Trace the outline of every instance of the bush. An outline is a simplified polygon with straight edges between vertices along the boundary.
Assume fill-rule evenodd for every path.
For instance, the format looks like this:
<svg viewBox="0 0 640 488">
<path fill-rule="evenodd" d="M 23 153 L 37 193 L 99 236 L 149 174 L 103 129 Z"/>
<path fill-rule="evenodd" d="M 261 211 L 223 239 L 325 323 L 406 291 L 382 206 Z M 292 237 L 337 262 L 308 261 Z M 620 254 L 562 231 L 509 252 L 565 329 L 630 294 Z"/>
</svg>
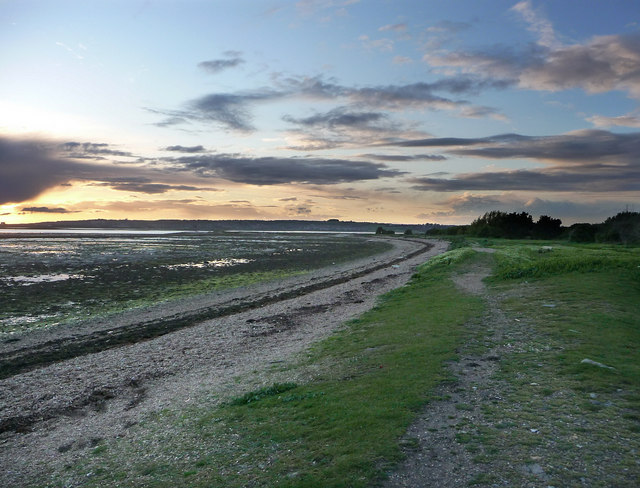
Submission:
<svg viewBox="0 0 640 488">
<path fill-rule="evenodd" d="M 595 225 L 587 223 L 574 224 L 574 225 L 570 227 L 569 234 L 569 242 L 587 243 L 595 242 L 597 228 Z"/>
</svg>

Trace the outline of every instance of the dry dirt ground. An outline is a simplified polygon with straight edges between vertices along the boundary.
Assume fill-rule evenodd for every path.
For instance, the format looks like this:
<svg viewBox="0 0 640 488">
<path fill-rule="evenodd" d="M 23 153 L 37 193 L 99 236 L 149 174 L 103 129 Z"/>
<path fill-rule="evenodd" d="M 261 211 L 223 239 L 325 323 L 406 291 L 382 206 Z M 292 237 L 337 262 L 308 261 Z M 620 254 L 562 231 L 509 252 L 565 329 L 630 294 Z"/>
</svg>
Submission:
<svg viewBox="0 0 640 488">
<path fill-rule="evenodd" d="M 340 327 L 346 321 L 373 307 L 378 296 L 407 282 L 418 265 L 447 249 L 447 243 L 435 240 L 430 243 L 395 238 L 393 251 L 347 265 L 330 267 L 296 278 L 134 311 L 94 323 L 25 335 L 21 340 L 0 344 L 0 368 L 15 358 L 27 358 L 44 350 L 86 343 L 88 338 L 98 338 L 108 345 L 110 336 L 118 337 L 122 331 L 169 317 L 188 321 L 190 317 L 217 316 L 155 337 L 84 354 L 70 348 L 69 358 L 48 364 L 33 364 L 22 371 L 0 380 L 0 486 L 19 487 L 46 480 L 52 474 L 77 461 L 102 440 L 127 435 L 128 430 L 146 416 L 164 408 L 191 405 L 206 393 L 243 391 L 266 380 L 260 376 L 269 366 L 287 360 Z M 193 315 L 193 310 L 207 313 Z"/>
</svg>

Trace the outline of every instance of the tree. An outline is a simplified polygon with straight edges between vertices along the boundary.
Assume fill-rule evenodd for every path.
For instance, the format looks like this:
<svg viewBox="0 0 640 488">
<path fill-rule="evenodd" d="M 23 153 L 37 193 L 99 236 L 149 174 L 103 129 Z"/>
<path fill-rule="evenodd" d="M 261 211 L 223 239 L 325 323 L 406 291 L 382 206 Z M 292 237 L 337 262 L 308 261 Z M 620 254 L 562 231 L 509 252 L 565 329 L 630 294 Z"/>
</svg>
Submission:
<svg viewBox="0 0 640 488">
<path fill-rule="evenodd" d="M 481 237 L 525 238 L 531 236 L 534 226 L 533 220 L 532 216 L 525 212 L 518 213 L 514 212 L 510 213 L 506 213 L 501 211 L 491 211 L 472 222 L 469 228 L 469 234 Z"/>
<path fill-rule="evenodd" d="M 559 219 L 556 219 L 546 215 L 542 215 L 539 219 L 535 226 L 534 232 L 534 236 L 543 239 L 552 239 L 557 237 L 561 234 L 562 230 L 561 226 L 563 222 Z"/>
<path fill-rule="evenodd" d="M 587 223 L 578 223 L 571 226 L 569 233 L 569 241 L 582 243 L 595 242 L 595 238 L 597 229 L 597 226 Z"/>
</svg>

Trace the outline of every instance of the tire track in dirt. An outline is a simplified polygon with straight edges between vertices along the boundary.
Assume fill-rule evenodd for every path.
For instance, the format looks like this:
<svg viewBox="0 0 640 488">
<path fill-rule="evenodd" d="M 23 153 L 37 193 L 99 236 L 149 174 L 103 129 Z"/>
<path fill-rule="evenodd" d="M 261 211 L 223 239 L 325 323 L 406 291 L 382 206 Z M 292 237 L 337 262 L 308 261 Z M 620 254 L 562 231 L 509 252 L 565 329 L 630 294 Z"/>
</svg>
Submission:
<svg viewBox="0 0 640 488">
<path fill-rule="evenodd" d="M 245 296 L 240 300 L 234 298 L 227 302 L 164 318 L 124 325 L 118 329 L 91 331 L 83 336 L 71 336 L 4 353 L 0 364 L 4 369 L 4 377 L 0 384 L 0 398 L 14 396 L 11 402 L 0 409 L 0 434 L 13 432 L 22 433 L 30 431 L 35 424 L 62 416 L 73 417 L 86 415 L 104 408 L 105 404 L 122 399 L 137 403 L 144 394 L 144 384 L 163 377 L 179 374 L 186 363 L 168 359 L 152 347 L 146 349 L 159 357 L 143 359 L 156 363 L 151 367 L 136 366 L 133 362 L 127 366 L 132 372 L 128 376 L 115 370 L 92 376 L 85 372 L 86 366 L 72 366 L 83 358 L 100 357 L 112 350 L 115 358 L 119 347 L 128 355 L 127 347 L 148 342 L 188 329 L 209 321 L 230 320 L 255 311 L 255 318 L 244 320 L 245 325 L 237 330 L 226 341 L 222 339 L 214 346 L 220 358 L 228 355 L 233 343 L 238 343 L 238 351 L 259 346 L 254 342 L 294 330 L 299 323 L 310 318 L 337 311 L 342 304 L 363 303 L 368 290 L 374 290 L 397 275 L 386 272 L 383 278 L 367 278 L 372 274 L 414 259 L 430 251 L 434 245 L 423 241 L 412 241 L 413 251 L 399 256 L 397 252 L 382 262 L 305 282 Z M 342 286 L 350 288 L 339 296 L 333 295 L 322 303 L 312 303 L 288 307 L 276 314 L 264 316 L 262 311 L 293 300 L 299 302 L 308 296 Z M 31 374 L 60 363 L 57 380 L 64 384 L 75 385 L 65 391 L 55 392 L 45 382 L 47 374 Z M 195 348 L 188 344 L 177 346 L 185 357 L 192 354 Z M 94 364 L 90 369 L 105 368 Z M 33 385 L 31 389 L 24 386 Z"/>
<path fill-rule="evenodd" d="M 47 341 L 24 348 L 18 348 L 0 353 L 0 380 L 17 374 L 60 361 L 154 338 L 204 321 L 235 314 L 306 294 L 350 281 L 417 256 L 429 250 L 433 245 L 422 241 L 413 240 L 418 248 L 406 255 L 362 269 L 335 277 L 320 279 L 306 285 L 298 285 L 288 289 L 281 289 L 265 294 L 248 295 L 243 299 L 233 299 L 228 302 L 150 320 L 142 320 L 119 327 L 95 331 Z M 4 429 L 0 423 L 0 433 Z"/>
</svg>

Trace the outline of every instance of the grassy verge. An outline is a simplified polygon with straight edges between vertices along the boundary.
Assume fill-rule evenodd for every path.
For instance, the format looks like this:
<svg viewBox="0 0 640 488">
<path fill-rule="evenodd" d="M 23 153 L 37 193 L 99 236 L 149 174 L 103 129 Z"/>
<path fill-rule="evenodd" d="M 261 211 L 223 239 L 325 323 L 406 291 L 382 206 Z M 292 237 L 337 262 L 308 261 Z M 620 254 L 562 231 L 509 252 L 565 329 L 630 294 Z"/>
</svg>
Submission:
<svg viewBox="0 0 640 488">
<path fill-rule="evenodd" d="M 492 292 L 511 322 L 500 346 L 502 353 L 498 376 L 503 400 L 497 404 L 482 405 L 485 420 L 473 430 L 473 440 L 467 447 L 476 454 L 475 462 L 486 465 L 486 471 L 473 482 L 479 486 L 492 486 L 496 483 L 518 486 L 550 486 L 583 487 L 636 486 L 640 473 L 640 347 L 640 249 L 614 246 L 577 245 L 500 241 L 494 241 L 496 266 L 490 280 Z"/>
<path fill-rule="evenodd" d="M 82 480 L 84 486 L 185 486 L 194 487 L 295 486 L 352 487 L 367 486 L 400 458 L 399 440 L 419 409 L 427 402 L 434 386 L 447 379 L 442 363 L 454 357 L 456 348 L 465 337 L 465 322 L 482 311 L 481 300 L 460 293 L 447 278 L 452 271 L 466 264 L 474 253 L 466 248 L 437 258 L 423 266 L 409 284 L 385 296 L 378 306 L 315 347 L 296 363 L 278 372 L 279 382 L 209 407 L 205 404 L 184 410 L 166 410 L 133 429 L 131 438 L 102 443 L 85 459 L 57 475 L 57 486 L 68 484 L 70 480 Z M 293 383 L 287 377 L 308 379 Z"/>
<path fill-rule="evenodd" d="M 461 414 L 455 441 L 466 447 L 479 474 L 469 481 L 472 486 L 582 487 L 637 486 L 640 470 L 640 248 L 585 246 L 529 241 L 459 241 L 457 248 L 426 263 L 408 285 L 387 295 L 377 307 L 318 345 L 297 361 L 273 371 L 273 379 L 262 386 L 209 406 L 165 410 L 132 429 L 130 438 L 100 443 L 87 458 L 55 476 L 58 487 L 81 479 L 83 486 L 357 487 L 372 486 L 400 457 L 399 439 L 437 384 L 450 379 L 442 365 L 462 346 L 464 354 L 485 359 L 489 351 L 498 351 L 499 372 L 479 388 L 493 389 L 484 404 L 460 403 L 456 407 Z M 465 295 L 454 287 L 449 275 L 482 266 L 493 266 L 488 292 L 504 324 L 498 325 L 492 316 L 481 320 L 482 300 Z M 472 319 L 487 329 L 503 328 L 502 335 L 483 338 L 463 325 Z M 473 244 L 496 249 L 494 254 L 475 253 Z"/>
</svg>

